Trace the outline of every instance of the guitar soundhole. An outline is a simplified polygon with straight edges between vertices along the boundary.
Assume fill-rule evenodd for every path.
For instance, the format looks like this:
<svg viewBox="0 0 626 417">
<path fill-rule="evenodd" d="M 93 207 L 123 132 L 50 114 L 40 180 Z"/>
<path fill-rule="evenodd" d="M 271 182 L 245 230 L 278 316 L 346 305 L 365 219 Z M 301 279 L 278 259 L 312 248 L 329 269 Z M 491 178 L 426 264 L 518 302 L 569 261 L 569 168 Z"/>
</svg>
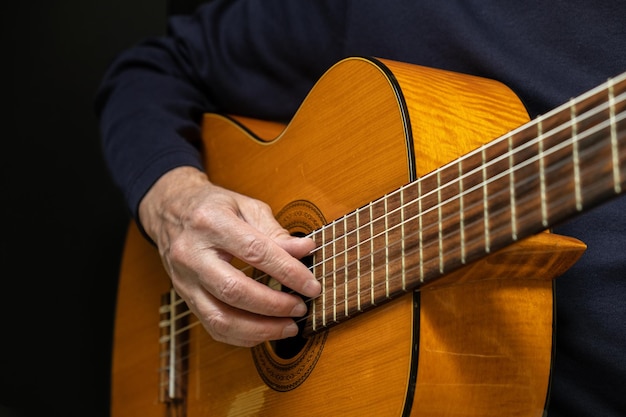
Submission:
<svg viewBox="0 0 626 417">
<path fill-rule="evenodd" d="M 302 336 L 308 315 L 295 319 L 300 330 L 297 336 L 281 340 L 262 343 L 250 349 L 259 375 L 267 385 L 274 390 L 283 392 L 293 390 L 302 384 L 313 371 L 322 353 L 328 334 L 327 332 L 321 332 L 309 337 Z M 320 210 L 311 202 L 303 200 L 296 200 L 286 205 L 276 216 L 278 221 L 294 236 L 304 236 L 326 223 Z M 276 280 L 269 278 L 266 284 L 278 291 L 294 293 L 292 289 L 283 286 Z M 307 257 L 301 261 L 311 269 L 314 262 L 313 257 Z M 302 298 L 310 306 L 308 299 Z"/>
</svg>

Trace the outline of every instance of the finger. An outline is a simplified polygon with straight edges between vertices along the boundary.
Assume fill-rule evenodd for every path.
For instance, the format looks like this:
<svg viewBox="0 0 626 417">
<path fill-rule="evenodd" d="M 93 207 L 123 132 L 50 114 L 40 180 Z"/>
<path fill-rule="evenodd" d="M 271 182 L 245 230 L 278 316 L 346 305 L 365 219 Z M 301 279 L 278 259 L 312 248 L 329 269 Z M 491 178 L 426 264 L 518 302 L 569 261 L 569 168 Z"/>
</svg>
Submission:
<svg viewBox="0 0 626 417">
<path fill-rule="evenodd" d="M 273 215 L 270 206 L 257 200 L 246 199 L 238 201 L 240 214 L 247 225 L 252 227 L 248 230 L 241 228 L 235 228 L 231 230 L 240 230 L 245 233 L 249 233 L 248 237 L 249 241 L 247 254 L 243 254 L 241 259 L 267 273 L 275 279 L 293 290 L 310 297 L 319 295 L 321 287 L 310 271 L 298 260 L 311 253 L 315 247 L 315 243 L 312 239 L 292 236 L 280 224 Z"/>
<path fill-rule="evenodd" d="M 298 237 L 292 236 L 285 232 L 286 233 L 273 239 L 283 250 L 284 250 L 296 259 L 300 259 L 306 256 L 311 254 L 314 249 L 315 249 L 316 245 L 313 239 L 306 237 Z"/>
<path fill-rule="evenodd" d="M 294 336 L 298 333 L 298 327 L 293 319 L 269 317 L 252 313 L 235 308 L 224 303 L 214 297 L 209 293 L 205 293 L 201 302 L 192 303 L 194 312 L 214 340 L 238 346 L 250 347 L 268 340 L 276 340 Z"/>
<path fill-rule="evenodd" d="M 230 263 L 231 255 L 226 253 L 222 250 L 189 244 L 189 240 L 179 239 L 171 245 L 167 258 L 166 256 L 163 263 L 167 265 L 173 283 L 180 295 L 189 298 L 200 286 L 223 302 L 240 309 L 267 316 L 282 317 L 298 317 L 306 314 L 307 308 L 303 300 L 296 295 L 274 290 L 264 284 L 252 279 L 236 268 Z M 303 267 L 308 275 L 310 274 L 300 262 L 281 250 L 287 258 Z"/>
<path fill-rule="evenodd" d="M 266 273 L 282 284 L 297 292 L 309 297 L 314 297 L 320 294 L 321 286 L 312 273 L 300 260 L 295 258 L 275 241 L 251 228 L 246 228 L 232 242 L 239 242 L 238 246 L 231 246 L 228 251 L 246 263 Z M 292 244 L 291 249 L 302 250 L 302 248 L 289 242 L 288 246 Z M 279 240 L 284 243 L 285 239 Z"/>
<path fill-rule="evenodd" d="M 275 290 L 260 282 L 251 278 L 220 257 L 213 253 L 203 258 L 204 262 L 195 275 L 198 280 L 189 280 L 191 287 L 180 289 L 189 294 L 193 292 L 194 282 L 200 282 L 204 290 L 223 303 L 241 310 L 266 316 L 277 317 L 300 317 L 306 314 L 307 307 L 302 298 L 296 295 Z M 177 271 L 178 276 L 192 276 L 193 272 L 189 271 Z M 178 285 L 185 286 L 184 282 Z"/>
<path fill-rule="evenodd" d="M 257 206 L 241 211 L 246 213 L 243 219 L 253 227 L 269 237 L 273 240 L 286 251 L 295 258 L 299 259 L 309 254 L 315 247 L 315 243 L 312 239 L 304 237 L 298 237 L 290 235 L 288 231 L 281 226 L 279 222 L 275 219 L 269 206 L 264 203 L 252 200 Z M 251 200 L 247 200 L 240 206 L 244 207 Z"/>
</svg>

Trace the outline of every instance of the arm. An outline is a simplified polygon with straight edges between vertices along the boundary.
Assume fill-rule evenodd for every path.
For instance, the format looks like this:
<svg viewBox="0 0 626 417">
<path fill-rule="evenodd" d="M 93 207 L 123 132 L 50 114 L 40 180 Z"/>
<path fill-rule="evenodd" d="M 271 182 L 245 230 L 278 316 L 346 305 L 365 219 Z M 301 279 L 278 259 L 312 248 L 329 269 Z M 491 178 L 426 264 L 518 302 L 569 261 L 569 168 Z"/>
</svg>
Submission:
<svg viewBox="0 0 626 417">
<path fill-rule="evenodd" d="M 108 70 L 97 96 L 96 107 L 101 123 L 104 153 L 113 178 L 122 191 L 133 216 L 144 232 L 156 245 L 175 288 L 215 340 L 246 346 L 294 335 L 298 328 L 290 317 L 303 315 L 306 309 L 299 297 L 275 291 L 250 279 L 229 264 L 232 257 L 240 258 L 306 296 L 316 296 L 320 287 L 310 272 L 297 260 L 313 248 L 313 241 L 292 237 L 278 224 L 265 204 L 214 185 L 204 173 L 199 152 L 199 121 L 205 111 L 219 111 L 277 119 L 289 118 L 321 72 L 337 59 L 331 51 L 340 51 L 332 29 L 323 38 L 319 25 L 331 25 L 327 8 L 315 2 L 285 8 L 285 2 L 227 2 L 213 1 L 202 7 L 195 16 L 172 18 L 167 37 L 147 40 L 121 54 Z M 298 44 L 312 45 L 306 52 Z"/>
</svg>

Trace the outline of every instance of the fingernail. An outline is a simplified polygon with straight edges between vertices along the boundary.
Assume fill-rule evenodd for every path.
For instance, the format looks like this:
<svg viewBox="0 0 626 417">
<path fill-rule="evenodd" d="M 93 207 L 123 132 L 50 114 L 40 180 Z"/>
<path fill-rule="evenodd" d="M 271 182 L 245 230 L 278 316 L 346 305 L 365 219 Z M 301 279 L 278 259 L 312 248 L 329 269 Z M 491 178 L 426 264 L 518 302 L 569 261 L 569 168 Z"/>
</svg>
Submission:
<svg viewBox="0 0 626 417">
<path fill-rule="evenodd" d="M 294 323 L 290 324 L 284 328 L 283 332 L 283 336 L 284 338 L 296 336 L 299 330 L 297 325 Z"/>
<path fill-rule="evenodd" d="M 300 317 L 307 313 L 307 308 L 306 304 L 302 303 L 298 303 L 293 309 L 291 313 L 292 318 L 293 317 Z"/>
</svg>

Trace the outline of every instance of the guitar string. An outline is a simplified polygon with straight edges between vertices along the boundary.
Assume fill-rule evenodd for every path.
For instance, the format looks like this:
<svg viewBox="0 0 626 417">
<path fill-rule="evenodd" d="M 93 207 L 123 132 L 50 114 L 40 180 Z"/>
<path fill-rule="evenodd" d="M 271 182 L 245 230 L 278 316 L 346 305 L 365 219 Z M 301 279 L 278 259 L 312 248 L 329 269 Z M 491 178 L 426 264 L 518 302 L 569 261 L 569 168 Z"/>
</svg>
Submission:
<svg viewBox="0 0 626 417">
<path fill-rule="evenodd" d="M 623 111 L 612 117 L 613 122 L 612 124 L 606 121 L 598 125 L 593 126 L 593 128 L 586 131 L 582 134 L 579 133 L 577 140 L 579 142 L 601 130 L 605 129 L 613 124 L 623 121 L 626 117 Z M 572 120 L 577 121 L 584 120 L 580 118 L 586 115 L 589 117 L 596 115 L 607 109 L 606 107 L 602 106 L 597 106 L 591 111 L 589 111 L 577 116 Z M 549 155 L 570 145 L 575 142 L 573 139 L 569 139 L 569 140 L 562 142 L 558 145 L 552 147 L 549 152 L 544 152 L 544 155 Z M 530 160 L 526 160 L 522 163 L 514 166 L 512 170 L 507 170 L 507 172 L 501 173 L 500 172 L 499 176 L 507 175 L 511 171 L 515 172 L 516 169 L 519 169 L 520 165 L 523 167 L 531 163 L 536 161 L 538 157 L 535 157 Z M 472 189 L 469 189 L 462 194 L 454 198 L 445 201 L 431 208 L 430 210 L 434 210 L 434 209 L 449 203 L 451 200 L 455 200 L 465 194 L 471 191 Z M 469 157 L 470 154 L 468 154 L 462 158 L 445 165 L 437 170 L 445 169 L 446 167 L 454 164 L 458 164 L 464 158 Z M 614 107 L 617 103 L 621 104 L 624 100 L 625 94 L 620 94 L 613 102 Z M 551 112 L 543 116 L 539 116 L 534 122 L 536 124 L 541 120 L 547 118 L 551 116 L 553 112 Z M 516 133 L 519 129 L 510 132 L 497 140 L 503 140 Z M 449 186 L 455 182 L 460 181 L 460 178 L 451 181 L 438 188 L 444 188 L 447 186 Z M 525 142 L 522 147 L 518 147 L 513 150 L 518 153 L 520 148 L 531 146 L 529 142 Z M 503 158 L 509 155 L 509 152 L 492 161 L 489 163 L 494 163 Z M 475 174 L 478 169 L 483 169 L 482 166 L 469 172 L 464 175 L 470 175 Z M 558 128 L 567 128 L 571 126 L 571 123 L 559 125 Z M 528 124 L 523 126 L 525 131 L 525 129 L 530 129 L 533 123 L 532 121 Z M 480 188 L 486 185 L 482 183 L 477 185 L 473 189 Z M 317 247 L 310 253 L 313 254 L 323 247 Z M 422 179 L 434 174 L 437 171 L 432 171 L 434 172 L 428 174 L 421 178 Z M 373 237 L 370 237 L 371 240 L 382 235 L 382 234 L 388 232 L 384 232 Z M 325 228 L 330 227 L 334 222 L 332 222 L 322 227 Z M 406 222 L 411 221 L 416 219 L 415 218 L 420 216 L 419 215 L 405 221 Z M 532 144 L 536 144 L 539 139 L 535 138 L 532 142 Z M 334 306 L 340 305 L 346 302 L 343 300 Z M 491 177 L 486 183 L 492 182 L 494 177 Z M 320 229 L 310 234 L 320 233 L 321 229 Z M 474 151 L 474 153 L 480 152 L 481 147 Z M 264 276 L 255 278 L 258 280 L 264 279 Z M 386 283 L 384 281 L 376 286 L 384 285 Z M 383 217 L 388 216 L 392 213 L 383 214 Z M 343 218 L 335 220 L 335 222 L 339 221 L 343 221 Z M 420 197 L 421 198 L 427 197 L 428 193 Z M 551 132 L 557 131 L 557 128 L 553 128 Z M 248 266 L 241 271 L 252 268 Z M 307 316 L 298 320 L 304 320 L 308 318 Z M 318 297 L 314 297 L 307 300 L 310 301 Z M 380 219 L 381 218 L 370 220 L 370 222 Z M 394 191 L 397 192 L 401 192 L 401 189 Z M 543 137 L 544 139 L 549 135 L 544 135 Z M 348 214 L 353 216 L 355 212 Z M 427 227 L 434 227 L 432 224 Z M 335 255 L 333 256 L 338 256 L 341 252 Z M 568 106 L 571 104 L 567 104 L 563 106 Z M 402 187 L 402 189 L 410 185 L 409 185 Z M 488 143 L 482 147 L 489 145 Z M 400 207 L 396 211 L 402 208 L 404 207 Z M 319 279 L 323 279 L 326 277 L 322 277 Z M 421 216 L 425 213 L 420 213 Z M 432 259 L 426 262 L 433 261 Z M 413 204 L 414 200 L 410 203 Z M 596 113 L 592 113 L 593 110 Z M 495 143 L 494 141 L 489 143 Z M 504 192 L 508 190 L 502 190 Z M 482 200 L 481 202 L 478 204 L 482 204 Z M 379 251 L 384 249 L 383 247 Z M 184 329 L 186 330 L 189 326 Z M 373 202 L 369 204 L 373 204 Z M 429 192 L 432 193 L 433 191 Z M 388 197 L 389 195 L 385 196 Z"/>
<path fill-rule="evenodd" d="M 420 264 L 416 264 L 416 265 L 398 273 L 376 284 L 372 289 L 368 289 L 370 291 L 374 291 L 387 284 L 388 281 L 392 281 L 400 278 L 402 274 L 406 274 L 419 273 Z M 362 295 L 358 292 L 348 295 L 347 299 L 342 299 L 334 304 L 326 307 L 327 312 L 339 306 L 345 305 L 347 303 L 349 304 Z M 432 265 L 437 268 L 438 262 L 438 258 L 435 257 L 425 260 L 423 265 L 426 270 Z M 518 218 L 518 220 L 523 222 L 526 218 L 534 218 L 535 214 L 533 213 L 527 212 Z M 556 183 L 548 186 L 548 190 L 552 191 L 560 189 L 560 184 Z M 458 248 L 444 252 L 443 256 L 458 253 Z M 296 319 L 297 323 L 307 320 L 312 316 L 308 315 L 301 318 Z M 585 150 L 581 152 L 581 158 L 593 151 L 589 150 Z M 556 204 L 563 201 L 567 201 L 567 197 L 562 197 L 556 200 Z M 345 290 L 350 281 L 349 279 L 348 283 L 342 282 L 340 284 Z M 626 120 L 626 113 L 617 119 L 620 121 Z M 311 298 L 306 301 L 312 301 L 317 298 L 325 295 L 320 293 L 320 296 Z M 602 166 L 602 162 L 599 162 L 589 167 L 598 166 Z M 521 198 L 520 202 L 528 201 L 530 198 Z M 508 209 L 508 207 L 503 207 L 498 210 L 500 212 Z M 448 237 L 453 234 L 457 233 L 454 231 L 443 237 Z M 437 245 L 437 242 L 431 242 L 430 247 Z M 342 313 L 340 317 L 350 317 Z M 377 267 L 380 269 L 384 268 L 384 264 Z M 549 170 L 557 169 L 555 165 Z M 568 164 L 567 162 L 563 162 L 558 165 Z M 417 230 L 413 235 L 420 233 Z M 499 214 L 497 210 L 494 214 L 494 215 Z M 475 242 L 482 239 L 474 239 Z M 360 260 L 356 260 L 354 263 L 358 262 Z M 580 136 L 578 140 L 582 140 Z M 379 252 L 383 250 L 385 249 L 380 249 Z M 503 190 L 499 192 L 506 192 Z M 455 284 L 447 284 L 451 285 Z"/>
<path fill-rule="evenodd" d="M 399 227 L 427 214 L 431 214 L 435 211 L 457 201 L 461 198 L 483 188 L 487 185 L 530 165 L 545 157 L 560 151 L 577 142 L 581 142 L 590 136 L 611 126 L 613 122 L 607 120 L 579 134 L 577 139 L 570 139 L 560 142 L 543 152 L 542 156 L 535 156 L 525 160 L 511 168 L 501 172 L 485 181 L 481 182 L 457 195 L 439 203 L 393 227 Z M 476 175 L 485 166 L 480 166 L 445 184 L 379 217 L 373 219 L 340 237 L 342 239 L 351 234 L 368 227 L 373 223 L 394 214 L 410 205 L 434 195 L 438 190 L 454 186 L 470 176 Z M 437 171 L 433 171 L 414 182 L 406 185 L 397 190 L 374 201 L 332 222 L 313 232 L 309 236 L 319 234 L 339 223 L 344 222 L 346 218 L 357 215 L 360 210 L 364 210 L 388 197 L 400 192 L 419 181 L 424 181 L 430 176 L 435 175 Z M 562 132 L 561 128 L 568 128 L 572 124 L 563 124 L 543 134 L 542 139 L 536 139 L 525 142 L 510 152 L 505 153 L 490 161 L 486 166 L 490 166 L 502 161 L 522 150 L 537 144 L 539 140 L 543 140 Z M 322 261 L 327 262 L 332 259 L 340 256 L 344 256 L 347 251 L 355 250 L 357 246 L 351 246 Z M 369 241 L 383 236 L 394 228 L 391 228 L 357 243 L 361 245 Z M 326 248 L 334 243 L 336 239 L 327 242 L 315 248 L 309 255 L 312 255 Z M 595 113 L 587 112 L 573 120 L 582 121 L 580 117 L 585 115 L 590 118 L 607 109 L 605 108 Z M 440 170 L 453 165 L 457 165 L 463 161 L 457 159 L 439 169 Z M 622 120 L 626 117 L 623 111 L 615 118 L 616 122 Z M 438 226 L 437 224 L 429 224 L 422 232 Z M 268 278 L 267 274 L 255 278 L 260 281 Z M 622 94 L 618 103 L 624 101 L 626 94 Z M 520 185 L 535 178 L 531 178 L 515 184 Z M 247 266 L 241 270 L 247 272 L 253 267 Z M 321 263 L 311 265 L 311 268 L 320 267 Z M 448 220 L 457 214 L 448 216 L 443 220 Z M 507 134 L 502 140 L 507 139 L 511 135 Z M 554 164 L 552 168 L 557 168 L 561 166 Z M 482 200 L 475 204 L 483 204 Z M 488 197 L 499 195 L 495 193 Z M 508 192 L 508 189 L 500 191 Z M 319 279 L 327 278 L 323 276 Z"/>
<path fill-rule="evenodd" d="M 176 330 L 175 335 L 180 334 L 185 332 L 191 328 L 196 326 L 201 323 L 196 317 L 192 315 L 195 319 L 195 321 L 181 328 Z M 178 363 L 185 360 L 190 356 L 186 355 L 183 357 L 179 357 L 174 361 Z M 617 118 L 617 119 L 613 118 L 614 123 L 616 120 L 620 122 L 624 120 L 625 116 L 622 114 Z M 177 348 L 182 348 L 189 343 L 186 341 L 181 344 L 177 344 Z M 188 311 L 178 316 L 174 319 L 178 319 L 183 316 L 191 314 Z M 308 317 L 302 317 L 295 322 L 299 323 L 308 319 Z M 164 371 L 162 367 L 160 370 L 160 373 L 167 372 L 169 369 L 169 364 Z M 169 355 L 169 351 L 165 352 L 161 352 L 161 357 Z M 169 382 L 161 382 L 160 385 L 165 387 Z M 182 374 L 188 374 L 189 370 L 185 370 Z M 410 273 L 413 268 L 408 271 L 404 271 L 403 273 Z M 337 305 L 347 302 L 348 301 L 344 300 L 340 303 L 336 304 Z M 559 186 L 552 186 L 548 188 L 556 188 Z M 361 296 L 359 294 L 355 294 L 354 297 Z M 384 282 L 376 286 L 384 285 Z M 579 137 L 580 140 L 584 140 L 584 138 Z M 506 207 L 501 210 L 506 210 Z M 597 167 L 600 164 L 596 164 Z M 166 339 L 170 339 L 167 336 Z M 352 296 L 348 299 L 353 298 Z M 160 341 L 163 342 L 163 339 Z M 588 151 L 584 151 L 585 153 Z"/>
<path fill-rule="evenodd" d="M 525 149 L 538 144 L 540 140 L 544 140 L 573 126 L 571 122 L 562 124 L 545 133 L 540 137 L 523 143 L 509 152 L 503 154 L 485 164 L 475 168 L 427 193 L 379 217 L 370 220 L 365 224 L 347 233 L 344 237 L 368 227 L 373 223 L 398 212 L 410 204 L 414 204 L 429 197 L 433 197 L 436 192 L 447 187 L 451 187 L 472 176 L 476 175 L 482 170 L 503 161 L 509 157 Z M 503 142 L 520 131 L 514 130 L 499 138 L 478 148 L 472 152 L 458 159 L 451 162 L 411 183 L 407 184 L 392 192 L 354 211 L 327 224 L 308 235 L 310 237 L 329 229 L 364 210 L 381 201 L 405 190 L 419 181 L 423 182 L 445 169 L 452 166 L 457 165 L 480 152 L 485 148 Z M 537 161 L 539 157 L 535 157 L 502 172 L 495 177 L 491 177 L 486 181 L 478 184 L 462 193 L 431 207 L 428 211 L 420 214 L 426 214 L 443 207 L 453 201 L 465 196 L 478 189 L 532 163 Z M 569 120 L 584 121 L 581 117 L 591 118 L 609 109 L 608 105 L 604 104 Z M 576 140 L 570 139 L 554 146 L 548 155 L 573 144 Z M 523 130 L 529 129 L 553 115 L 549 113 L 525 125 Z M 313 254 L 334 243 L 334 239 L 315 248 L 309 255 Z M 616 103 L 624 102 L 624 93 L 617 97 Z M 251 265 L 240 270 L 247 273 L 252 269 Z M 259 280 L 268 279 L 267 274 L 255 278 Z M 370 240 L 380 236 L 387 231 L 370 238 Z M 343 251 L 338 253 L 334 256 L 344 255 Z M 346 250 L 352 250 L 356 247 L 351 247 Z M 411 218 L 406 222 L 416 220 Z M 311 267 L 321 266 L 318 264 Z M 361 244 L 368 241 L 364 240 Z"/>
<path fill-rule="evenodd" d="M 593 131 L 589 134 L 593 134 L 598 132 L 594 132 L 608 127 L 604 124 L 600 126 L 599 125 L 595 126 L 594 127 L 595 131 Z M 622 113 L 624 112 L 620 113 L 620 116 L 612 120 L 622 121 L 624 118 L 624 114 Z M 573 142 L 573 140 L 568 140 L 567 143 L 563 144 L 562 144 L 561 148 L 563 148 L 567 146 Z M 584 137 L 580 136 L 579 136 L 578 140 L 584 140 Z M 621 98 L 617 101 L 621 103 L 624 100 Z M 444 204 L 448 203 L 450 200 L 447 201 L 442 203 Z M 553 153 L 555 151 L 554 148 L 551 148 Z M 477 188 L 481 186 L 480 184 L 475 187 L 476 188 Z M 256 279 L 263 279 L 263 277 L 260 277 Z M 519 166 L 517 165 L 513 168 L 517 168 Z M 379 285 L 381 285 L 385 284 L 385 282 L 384 282 Z M 384 250 L 384 248 L 383 248 L 378 251 L 383 250 Z M 589 133 L 589 129 L 588 131 L 585 133 Z M 449 185 L 451 183 L 449 183 L 445 185 Z M 384 215 L 386 216 L 390 215 L 388 214 Z M 316 250 L 320 249 L 318 248 L 314 249 Z M 322 279 L 326 278 L 324 277 L 320 278 Z M 341 303 L 344 303 L 343 299 Z M 621 95 L 618 97 L 622 97 Z M 324 226 L 327 227 L 328 225 Z M 533 158 L 536 159 L 536 158 L 537 157 Z M 380 235 L 381 234 L 377 235 L 380 236 Z M 374 238 L 376 237 L 371 237 Z"/>
<path fill-rule="evenodd" d="M 177 333 L 180 333 L 185 331 L 195 325 L 200 324 L 199 321 L 197 321 L 183 328 L 179 329 L 178 329 Z M 305 316 L 305 318 L 299 320 L 297 321 L 305 320 L 306 318 Z M 623 118 L 622 119 L 623 121 Z"/>
<path fill-rule="evenodd" d="M 202 323 L 192 315 L 190 316 L 195 318 L 195 321 L 186 325 L 176 330 L 175 335 L 179 335 L 196 326 Z M 173 320 L 178 320 L 191 314 L 189 310 L 176 316 Z M 190 343 L 186 340 L 177 344 L 177 349 L 182 349 Z M 176 360 L 177 363 L 188 359 L 188 353 L 187 355 L 178 357 Z M 168 365 L 159 369 L 160 374 L 169 370 L 169 365 Z M 170 351 L 163 351 L 160 355 L 162 358 L 170 355 Z M 169 335 L 161 338 L 159 342 L 164 343 L 169 340 Z M 558 184 L 549 186 L 549 189 L 554 189 L 558 188 Z M 307 319 L 305 316 L 304 318 L 298 319 L 297 323 Z M 160 382 L 161 386 L 166 386 L 168 382 Z M 618 120 L 623 121 L 625 117 L 621 116 Z M 182 373 L 184 375 L 190 372 L 187 370 Z M 410 269 L 404 272 L 410 273 L 412 269 Z M 354 297 L 358 297 L 360 295 L 355 293 Z M 177 303 L 182 301 L 181 298 Z M 506 208 L 501 209 L 506 211 Z M 496 277 L 491 279 L 497 279 Z M 346 301 L 342 301 L 343 304 Z"/>
<path fill-rule="evenodd" d="M 194 321 L 182 327 L 176 329 L 175 336 L 179 335 L 196 326 L 201 324 L 199 320 L 187 310 L 187 311 L 178 315 L 173 319 L 178 320 L 189 315 L 194 318 Z M 175 362 L 179 363 L 188 359 L 190 355 L 186 354 L 177 358 Z M 190 343 L 186 340 L 181 343 L 177 343 L 177 349 L 182 349 Z M 311 316 L 307 316 L 296 319 L 296 323 L 300 323 L 308 319 Z M 166 357 L 170 354 L 169 350 L 160 353 L 161 357 Z M 161 344 L 169 340 L 169 336 L 165 336 L 160 339 Z M 169 369 L 169 365 L 166 365 L 165 368 L 160 368 L 160 372 L 167 372 Z M 347 299 L 349 300 L 354 299 L 361 295 L 357 293 Z M 404 272 L 409 274 L 418 267 L 413 267 Z M 550 189 L 558 189 L 558 185 L 554 185 L 547 187 Z M 381 287 L 385 283 L 379 283 L 376 287 Z M 500 279 L 496 277 L 494 278 L 485 278 L 482 280 L 493 279 Z M 187 370 L 181 373 L 183 375 L 187 374 L 189 371 Z M 342 300 L 338 305 L 345 303 L 345 300 Z M 166 383 L 162 381 L 161 385 L 166 385 Z M 523 215 L 520 220 L 523 220 Z M 177 302 L 182 302 L 182 299 Z M 420 289 L 415 290 L 419 291 Z"/>
</svg>

